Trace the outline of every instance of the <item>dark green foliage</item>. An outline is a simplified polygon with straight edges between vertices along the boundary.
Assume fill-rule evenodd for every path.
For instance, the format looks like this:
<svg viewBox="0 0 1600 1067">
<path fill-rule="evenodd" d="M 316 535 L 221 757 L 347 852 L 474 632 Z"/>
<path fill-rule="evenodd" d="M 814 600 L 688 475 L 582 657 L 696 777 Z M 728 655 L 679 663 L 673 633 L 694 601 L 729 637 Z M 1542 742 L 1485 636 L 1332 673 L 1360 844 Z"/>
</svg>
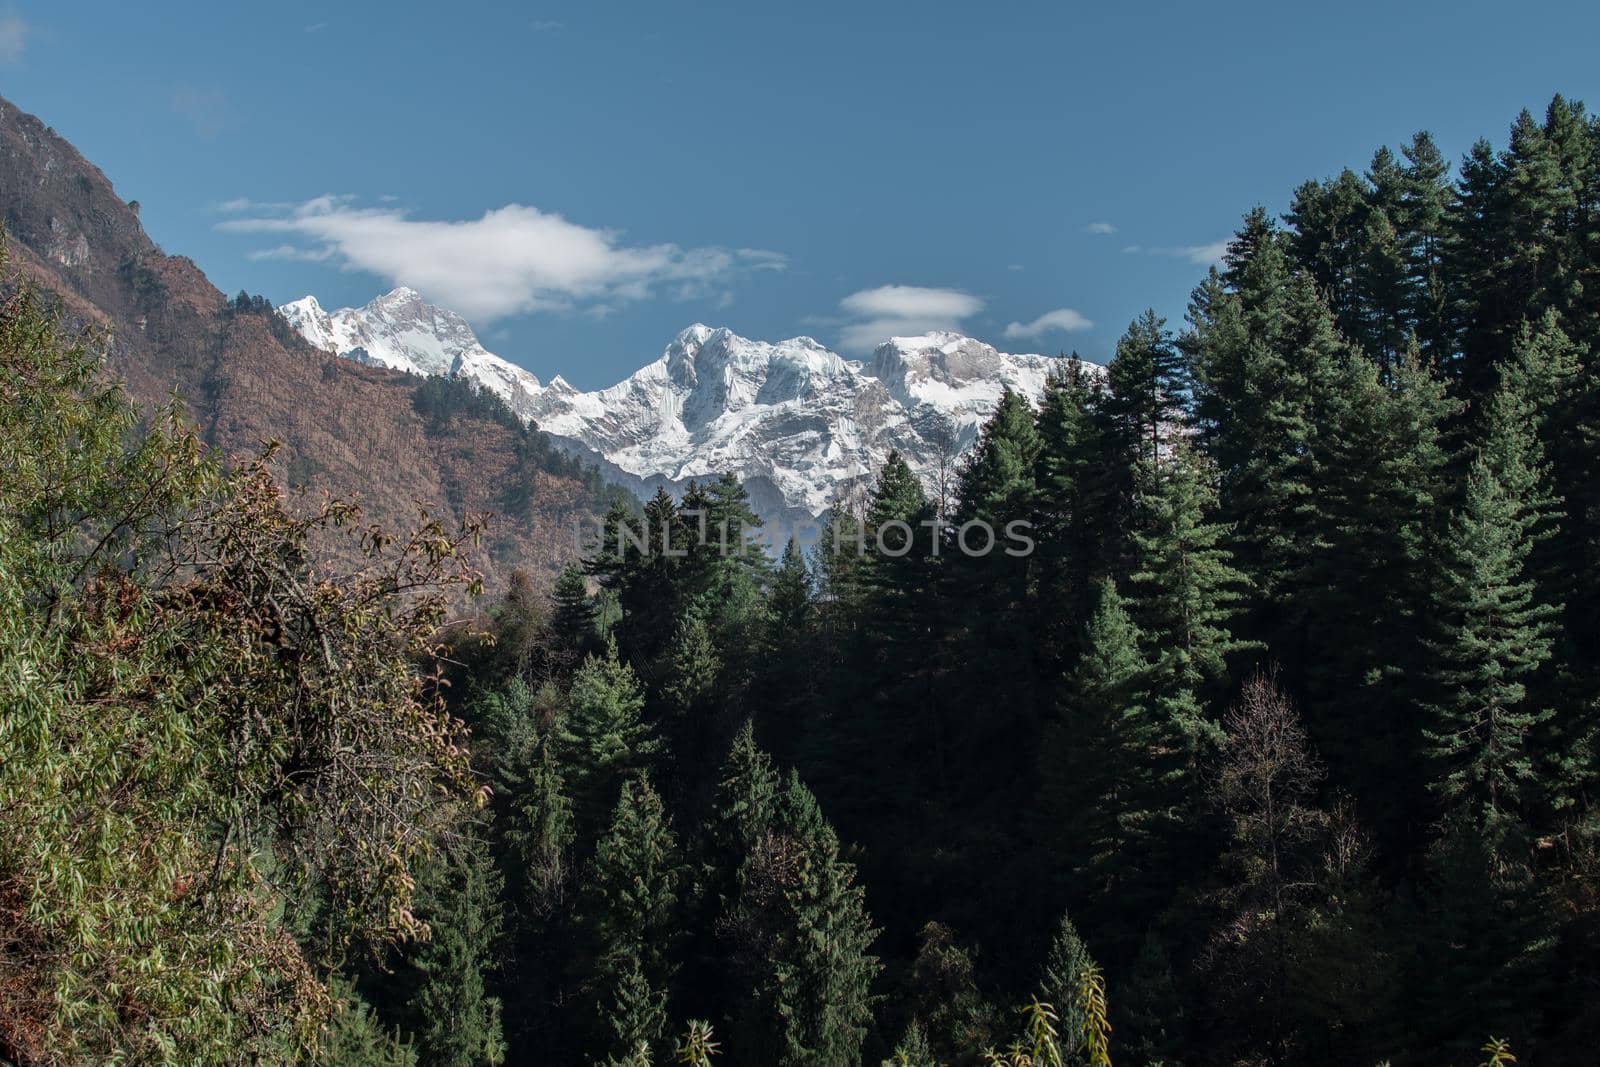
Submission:
<svg viewBox="0 0 1600 1067">
<path fill-rule="evenodd" d="M 858 1061 L 872 1014 L 871 988 L 879 963 L 868 951 L 876 933 L 870 925 L 852 865 L 840 858 L 838 840 L 810 793 L 794 774 L 771 798 L 771 813 L 763 823 L 756 820 L 765 802 L 767 775 L 761 758 L 746 747 L 744 756 L 737 755 L 723 795 L 736 806 L 724 811 L 722 823 L 754 837 L 738 868 L 736 889 L 721 923 L 742 993 L 729 1030 L 731 1056 L 742 1062 L 850 1066 Z"/>
<path fill-rule="evenodd" d="M 631 667 L 619 660 L 615 646 L 607 648 L 603 656 L 588 655 L 574 675 L 568 695 L 568 711 L 559 733 L 564 763 L 571 768 L 569 784 L 579 831 L 591 834 L 602 824 L 622 783 L 649 766 L 660 746 L 653 729 L 643 720 L 644 694 Z"/>
<path fill-rule="evenodd" d="M 1232 566 L 1224 525 L 1207 520 L 1215 512 L 1216 496 L 1208 463 L 1185 442 L 1177 441 L 1157 465 L 1145 469 L 1134 536 L 1139 570 L 1130 577 L 1141 606 L 1143 634 L 1151 667 L 1150 691 L 1154 709 L 1178 729 L 1191 756 L 1220 740 L 1220 731 L 1205 710 L 1227 670 L 1228 658 L 1251 646 L 1232 634 L 1232 623 L 1247 590 L 1245 577 Z"/>
<path fill-rule="evenodd" d="M 1432 683 L 1441 696 L 1430 708 L 1426 752 L 1433 767 L 1432 784 L 1444 812 L 1499 843 L 1520 824 L 1526 790 L 1534 775 L 1534 759 L 1524 743 L 1530 731 L 1552 715 L 1549 710 L 1529 705 L 1527 681 L 1551 655 L 1556 606 L 1537 603 L 1525 568 L 1531 544 L 1527 536 L 1525 514 L 1505 482 L 1524 470 L 1515 464 L 1504 474 L 1495 471 L 1488 456 L 1479 456 L 1470 469 L 1463 509 L 1454 517 L 1440 547 Z"/>
<path fill-rule="evenodd" d="M 550 623 L 555 645 L 576 663 L 581 657 L 597 650 L 600 643 L 600 636 L 597 626 L 597 610 L 588 590 L 581 568 L 569 563 L 557 577 L 552 596 L 553 606 Z"/>
<path fill-rule="evenodd" d="M 333 984 L 332 991 L 342 1001 L 329 1023 L 315 1062 L 319 1067 L 417 1067 L 417 1053 L 410 1043 L 385 1026 L 372 1009 L 347 983 L 340 981 Z"/>
<path fill-rule="evenodd" d="M 1105 370 L 1063 358 L 1038 401 L 1004 390 L 953 491 L 947 465 L 926 483 L 892 453 L 865 492 L 839 500 L 812 559 L 738 551 L 751 503 L 731 476 L 664 490 L 645 503 L 610 497 L 608 537 L 558 578 L 548 601 L 527 575 L 486 614 L 495 641 L 451 631 L 448 694 L 472 729 L 470 740 L 416 702 L 432 631 L 396 606 L 335 623 L 302 603 L 285 626 L 267 605 L 295 602 L 306 532 L 262 542 L 254 521 L 275 509 L 249 493 L 222 527 L 253 550 L 201 586 L 144 585 L 173 528 L 219 472 L 160 434 L 131 450 L 132 422 L 82 363 L 51 363 L 48 322 L 23 309 L 0 320 L 0 430 L 13 477 L 0 482 L 0 724 L 3 793 L 25 814 L 0 822 L 0 1055 L 23 1025 L 71 1049 L 79 1060 L 150 1060 L 153 1041 L 176 1040 L 194 1063 L 252 1056 L 401 1064 L 1507 1063 L 1503 1034 L 1526 1063 L 1591 1060 L 1600 1029 L 1600 128 L 1576 102 L 1521 116 L 1504 148 L 1474 146 L 1454 176 L 1429 135 L 1303 184 L 1279 226 L 1263 208 L 1248 213 L 1219 268 L 1193 294 L 1182 337 L 1149 312 L 1136 319 Z M 428 424 L 471 417 L 511 427 L 493 400 L 450 383 L 424 384 L 417 408 Z M 365 965 L 343 922 L 404 932 L 415 908 L 433 937 Z M 421 769 L 430 757 L 473 771 L 481 816 L 417 799 L 449 791 Z M 149 1016 L 150 1004 L 197 1003 L 196 1029 L 133 1033 L 126 1020 Z M 342 745 L 406 757 L 331 786 L 325 769 L 346 767 Z M 192 907 L 195 875 L 217 862 L 217 826 L 237 878 Z M 314 707 L 317 730 L 235 724 Z M 331 981 L 350 1001 L 310 1050 Z M 293 922 L 251 916 L 265 884 Z M 233 614 L 238 575 L 257 610 L 241 630 Z M 519 432 L 532 475 L 549 447 L 532 431 Z M 277 879 L 278 866 L 309 854 L 304 882 Z M 963 551 L 985 523 L 997 537 L 991 552 Z M 146 1016 L 106 997 L 114 977 Z M 338 668 L 306 636 L 338 640 Z M 264 578 L 251 559 L 292 561 Z M 393 585 L 355 587 L 388 604 Z M 176 964 L 150 971 L 150 944 Z"/>
<path fill-rule="evenodd" d="M 401 972 L 400 980 L 411 989 L 406 998 L 406 1014 L 421 1062 L 449 1067 L 477 1067 L 504 1062 L 505 1049 L 501 1031 L 500 1001 L 488 994 L 485 973 L 494 966 L 502 925 L 499 909 L 500 878 L 482 841 L 465 836 L 427 869 L 419 883 L 418 912 L 429 927 L 429 938 L 408 957 L 408 969 Z"/>
<path fill-rule="evenodd" d="M 1158 459 L 1163 441 L 1182 426 L 1190 388 L 1187 378 L 1188 369 L 1162 319 L 1149 309 L 1133 322 L 1120 340 L 1107 372 L 1111 398 L 1107 405 L 1118 446 L 1127 452 L 1129 461 L 1153 465 Z"/>
<path fill-rule="evenodd" d="M 1579 106 L 1557 98 L 1541 121 L 1519 118 L 1507 149 L 1473 148 L 1455 180 L 1427 134 L 1295 193 L 1281 227 L 1261 208 L 1246 216 L 1221 268 L 1194 289 L 1185 332 L 1175 341 L 1151 312 L 1131 324 L 1106 371 L 1064 358 L 1038 403 L 1004 392 L 949 492 L 891 454 L 865 498 L 841 500 L 811 561 L 792 543 L 779 561 L 731 550 L 754 518 L 738 482 L 725 477 L 611 509 L 610 536 L 575 570 L 561 576 L 549 611 L 516 585 L 494 617 L 499 641 L 470 685 L 475 758 L 492 786 L 492 837 L 514 935 L 495 983 L 519 1063 L 663 1062 L 680 1019 L 713 1018 L 730 1064 L 959 1064 L 998 1044 L 1004 1063 L 1086 1062 L 1109 1002 L 1117 1063 L 1467 1062 L 1502 1032 L 1529 1062 L 1580 1062 L 1600 1017 L 1580 1006 L 1594 985 L 1600 834 L 1593 806 L 1600 679 L 1600 300 L 1597 128 Z M 999 535 L 989 554 L 962 552 L 981 522 Z M 1034 550 L 1005 554 L 1015 522 Z M 1022 1019 L 994 1009 L 1036 994 Z"/>
<path fill-rule="evenodd" d="M 600 1011 L 609 1028 L 607 1046 L 624 1054 L 641 1045 L 659 1046 L 666 1033 L 666 985 L 671 976 L 672 941 L 678 932 L 676 922 L 681 865 L 676 839 L 668 824 L 662 800 L 645 776 L 624 784 L 608 831 L 599 843 L 590 880 L 590 899 L 585 903 L 594 940 L 601 994 Z"/>
<path fill-rule="evenodd" d="M 1077 1035 L 1083 1032 L 1087 1021 L 1080 998 L 1080 991 L 1086 976 L 1095 964 L 1067 913 L 1063 913 L 1053 936 L 1040 980 L 1039 1000 L 1054 1006 L 1058 1017 L 1058 1028 L 1062 1034 Z"/>
<path fill-rule="evenodd" d="M 919 949 L 911 967 L 908 990 L 903 994 L 901 1007 L 912 1013 L 907 1035 L 920 1041 L 924 1060 L 939 1063 L 969 1062 L 995 1042 L 1000 1024 L 994 1007 L 986 1001 L 977 985 L 973 953 L 958 943 L 952 930 L 938 923 L 930 923 L 921 931 Z"/>
<path fill-rule="evenodd" d="M 499 396 L 468 381 L 440 375 L 422 378 L 413 393 L 412 406 L 434 433 L 456 417 L 474 418 L 497 423 L 520 434 L 525 431 L 525 426 Z"/>
</svg>

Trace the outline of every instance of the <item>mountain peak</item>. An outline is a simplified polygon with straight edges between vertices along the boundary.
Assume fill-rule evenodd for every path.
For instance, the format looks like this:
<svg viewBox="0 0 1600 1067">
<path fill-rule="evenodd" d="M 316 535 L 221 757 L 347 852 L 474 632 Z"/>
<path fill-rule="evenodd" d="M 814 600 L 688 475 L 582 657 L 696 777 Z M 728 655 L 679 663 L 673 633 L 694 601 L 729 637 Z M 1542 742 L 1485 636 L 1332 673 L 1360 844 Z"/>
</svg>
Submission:
<svg viewBox="0 0 1600 1067">
<path fill-rule="evenodd" d="M 695 322 L 675 333 L 658 358 L 614 386 L 593 392 L 579 391 L 557 375 L 542 387 L 532 375 L 483 350 L 465 320 L 401 287 L 364 308 L 313 315 L 320 307 L 308 299 L 282 310 L 309 339 L 318 320 L 340 335 L 334 350 L 424 374 L 448 374 L 500 394 L 518 415 L 535 423 L 565 449 L 596 461 L 609 478 L 647 496 L 660 483 L 679 489 L 690 481 L 732 472 L 747 484 L 758 513 L 781 524 L 815 516 L 840 499 L 865 490 L 891 450 L 900 452 L 916 472 L 931 481 L 947 453 L 950 430 L 959 452 L 969 446 L 1006 388 L 1034 399 L 1041 395 L 1052 361 L 1041 356 L 1013 356 L 952 330 L 891 338 L 878 346 L 869 365 L 845 360 L 809 335 L 772 342 L 744 338 L 728 328 Z"/>
<path fill-rule="evenodd" d="M 280 313 L 314 345 L 363 362 L 426 376 L 455 376 L 465 367 L 486 369 L 482 383 L 503 396 L 538 390 L 537 378 L 484 349 L 467 321 L 453 311 L 426 303 L 415 289 L 401 285 L 358 308 L 345 307 L 329 313 L 311 296 L 280 307 Z"/>
<path fill-rule="evenodd" d="M 421 295 L 418 291 L 407 286 L 399 286 L 375 298 L 368 306 L 400 306 L 423 303 Z"/>
</svg>

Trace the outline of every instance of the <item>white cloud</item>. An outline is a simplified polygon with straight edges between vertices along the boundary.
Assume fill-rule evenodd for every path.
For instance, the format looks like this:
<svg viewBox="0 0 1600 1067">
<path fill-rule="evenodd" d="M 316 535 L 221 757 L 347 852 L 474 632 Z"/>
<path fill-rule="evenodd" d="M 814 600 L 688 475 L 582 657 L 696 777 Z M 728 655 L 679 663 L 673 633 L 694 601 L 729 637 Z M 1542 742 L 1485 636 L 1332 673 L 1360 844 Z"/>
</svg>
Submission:
<svg viewBox="0 0 1600 1067">
<path fill-rule="evenodd" d="M 840 307 L 853 320 L 842 327 L 840 334 L 840 345 L 848 351 L 866 351 L 891 336 L 917 335 L 936 330 L 953 330 L 985 306 L 982 300 L 960 290 L 899 285 L 888 285 L 854 293 L 841 300 Z"/>
<path fill-rule="evenodd" d="M 323 196 L 283 211 L 224 221 L 218 225 L 228 231 L 290 235 L 307 243 L 282 245 L 257 253 L 268 258 L 320 258 L 418 289 L 430 299 L 483 322 L 524 312 L 587 309 L 641 299 L 663 292 L 680 300 L 715 296 L 737 277 L 754 270 L 782 270 L 787 264 L 783 255 L 761 249 L 624 244 L 618 231 L 586 227 L 534 207 L 512 204 L 486 212 L 481 218 L 457 221 L 416 220 L 394 207 L 362 208 L 347 197 Z"/>
<path fill-rule="evenodd" d="M 326 248 L 306 248 L 288 244 L 284 244 L 270 248 L 254 250 L 247 254 L 251 261 L 280 260 L 314 262 L 322 262 L 332 258 L 333 251 Z"/>
<path fill-rule="evenodd" d="M 1117 227 L 1112 223 L 1101 221 L 1092 222 L 1085 227 L 1087 233 L 1098 235 L 1111 235 L 1117 233 Z"/>
<path fill-rule="evenodd" d="M 530 26 L 533 31 L 539 33 L 555 32 L 564 29 L 565 25 L 564 21 L 549 19 L 539 19 L 531 22 Z"/>
<path fill-rule="evenodd" d="M 30 31 L 28 23 L 19 15 L 13 12 L 0 12 L 0 63 L 14 63 L 20 61 L 23 56 Z"/>
<path fill-rule="evenodd" d="M 1004 329 L 1004 336 L 1011 339 L 1022 338 L 1036 338 L 1047 332 L 1055 331 L 1070 332 L 1092 329 L 1093 323 L 1081 313 L 1072 308 L 1062 308 L 1047 312 L 1028 323 L 1012 322 Z"/>
<path fill-rule="evenodd" d="M 1173 247 L 1159 250 L 1164 254 L 1184 259 L 1198 266 L 1210 266 L 1221 262 L 1226 254 L 1229 241 L 1227 238 L 1204 244 Z"/>
</svg>

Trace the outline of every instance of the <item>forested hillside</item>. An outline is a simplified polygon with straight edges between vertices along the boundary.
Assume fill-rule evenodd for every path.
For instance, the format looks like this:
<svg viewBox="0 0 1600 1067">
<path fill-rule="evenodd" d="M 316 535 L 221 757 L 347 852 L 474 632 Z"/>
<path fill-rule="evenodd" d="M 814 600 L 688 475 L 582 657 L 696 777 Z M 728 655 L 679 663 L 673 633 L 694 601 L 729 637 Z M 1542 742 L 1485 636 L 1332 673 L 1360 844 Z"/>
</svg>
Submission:
<svg viewBox="0 0 1600 1067">
<path fill-rule="evenodd" d="M 419 502 L 454 518 L 492 512 L 499 517 L 472 551 L 488 579 L 503 584 L 512 569 L 523 567 L 546 584 L 571 556 L 571 522 L 604 510 L 609 494 L 595 471 L 556 453 L 541 435 L 478 404 L 441 405 L 439 395 L 418 395 L 419 378 L 333 358 L 307 344 L 258 297 L 226 298 L 188 258 L 166 254 L 144 233 L 137 203 L 123 200 L 103 173 L 38 119 L 0 98 L 0 210 L 12 273 L 32 279 L 62 304 L 67 323 L 102 330 L 107 374 L 124 380 L 129 396 L 148 412 L 158 409 L 177 391 L 206 443 L 234 457 L 249 457 L 270 439 L 280 444 L 269 465 L 282 484 L 359 498 L 372 519 L 394 529 L 413 523 Z"/>
<path fill-rule="evenodd" d="M 1252 210 L 1174 328 L 1150 312 L 1131 324 L 1103 378 L 1064 358 L 1037 408 L 1008 393 L 947 500 L 931 500 L 903 462 L 891 457 L 863 514 L 835 512 L 820 545 L 769 557 L 725 549 L 755 517 L 731 477 L 611 512 L 604 537 L 544 595 L 521 577 L 497 600 L 489 632 L 449 629 L 431 650 L 427 615 L 390 615 L 404 642 L 325 672 L 314 637 L 333 632 L 335 656 L 369 649 L 370 610 L 335 599 L 279 620 L 285 566 L 233 600 L 208 568 L 255 567 L 260 552 L 221 518 L 199 524 L 194 579 L 164 586 L 132 554 L 89 552 L 131 486 L 172 461 L 98 440 L 110 495 L 58 502 L 27 478 L 4 495 L 0 685 L 14 713 L 0 735 L 0 802 L 27 812 L 0 840 L 0 959 L 28 962 L 1 974 L 0 1053 L 22 1063 L 91 1062 L 121 1041 L 150 1061 L 228 1062 L 228 1034 L 250 1036 L 252 1054 L 356 1064 L 719 1064 L 842 1067 L 857 1064 L 1584 1064 L 1600 1042 L 1600 752 L 1600 123 L 1560 97 L 1451 169 L 1426 133 L 1355 172 L 1301 185 L 1282 221 Z M 86 379 L 49 368 L 47 330 L 7 325 L 1 385 L 74 410 Z M 8 422 L 6 446 L 47 466 L 67 442 L 44 412 Z M 207 761 L 179 795 L 164 791 L 173 736 Z M 159 813 L 152 829 L 82 818 L 132 798 Z M 154 680 L 170 676 L 211 695 L 192 712 Z M 440 567 L 452 543 L 436 530 L 413 547 Z M 345 697 L 330 679 L 383 679 L 381 693 Z M 191 1021 L 174 1007 L 197 996 L 215 1008 Z M 406 727 L 389 736 L 362 725 L 392 713 Z M 175 917 L 243 923 L 244 938 Z M 187 626 L 219 644 L 179 648 Z M 328 989 L 341 1007 L 319 1035 Z M 230 611 L 251 622 L 230 644 Z"/>
</svg>

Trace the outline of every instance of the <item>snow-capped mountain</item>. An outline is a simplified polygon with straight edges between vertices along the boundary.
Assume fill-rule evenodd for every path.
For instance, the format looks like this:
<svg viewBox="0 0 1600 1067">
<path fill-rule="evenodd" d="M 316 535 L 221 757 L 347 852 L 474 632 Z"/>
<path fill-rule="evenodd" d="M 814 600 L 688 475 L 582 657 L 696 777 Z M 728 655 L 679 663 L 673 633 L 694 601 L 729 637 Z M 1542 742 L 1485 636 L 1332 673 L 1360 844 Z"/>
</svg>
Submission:
<svg viewBox="0 0 1600 1067">
<path fill-rule="evenodd" d="M 494 391 L 515 408 L 541 389 L 535 376 L 484 349 L 468 323 L 456 313 L 424 302 L 415 290 L 402 286 L 359 308 L 343 308 L 329 314 L 312 295 L 280 306 L 279 313 L 315 346 L 361 362 L 425 376 L 441 375 L 463 378 Z"/>
<path fill-rule="evenodd" d="M 678 334 L 658 358 L 614 386 L 590 392 L 579 391 L 557 375 L 545 386 L 534 375 L 486 351 L 463 319 L 402 287 L 360 308 L 326 313 L 310 295 L 279 309 L 311 344 L 347 357 L 421 374 L 448 374 L 491 390 L 563 447 L 597 463 L 609 479 L 646 495 L 662 484 L 673 490 L 730 471 L 743 480 L 759 513 L 786 526 L 864 493 L 891 450 L 898 450 L 933 491 L 971 444 L 1006 388 L 1037 401 L 1054 360 L 1046 356 L 1005 354 L 982 342 L 951 332 L 891 338 L 878 346 L 869 363 L 847 360 L 807 336 L 768 344 L 696 323 Z"/>
</svg>

